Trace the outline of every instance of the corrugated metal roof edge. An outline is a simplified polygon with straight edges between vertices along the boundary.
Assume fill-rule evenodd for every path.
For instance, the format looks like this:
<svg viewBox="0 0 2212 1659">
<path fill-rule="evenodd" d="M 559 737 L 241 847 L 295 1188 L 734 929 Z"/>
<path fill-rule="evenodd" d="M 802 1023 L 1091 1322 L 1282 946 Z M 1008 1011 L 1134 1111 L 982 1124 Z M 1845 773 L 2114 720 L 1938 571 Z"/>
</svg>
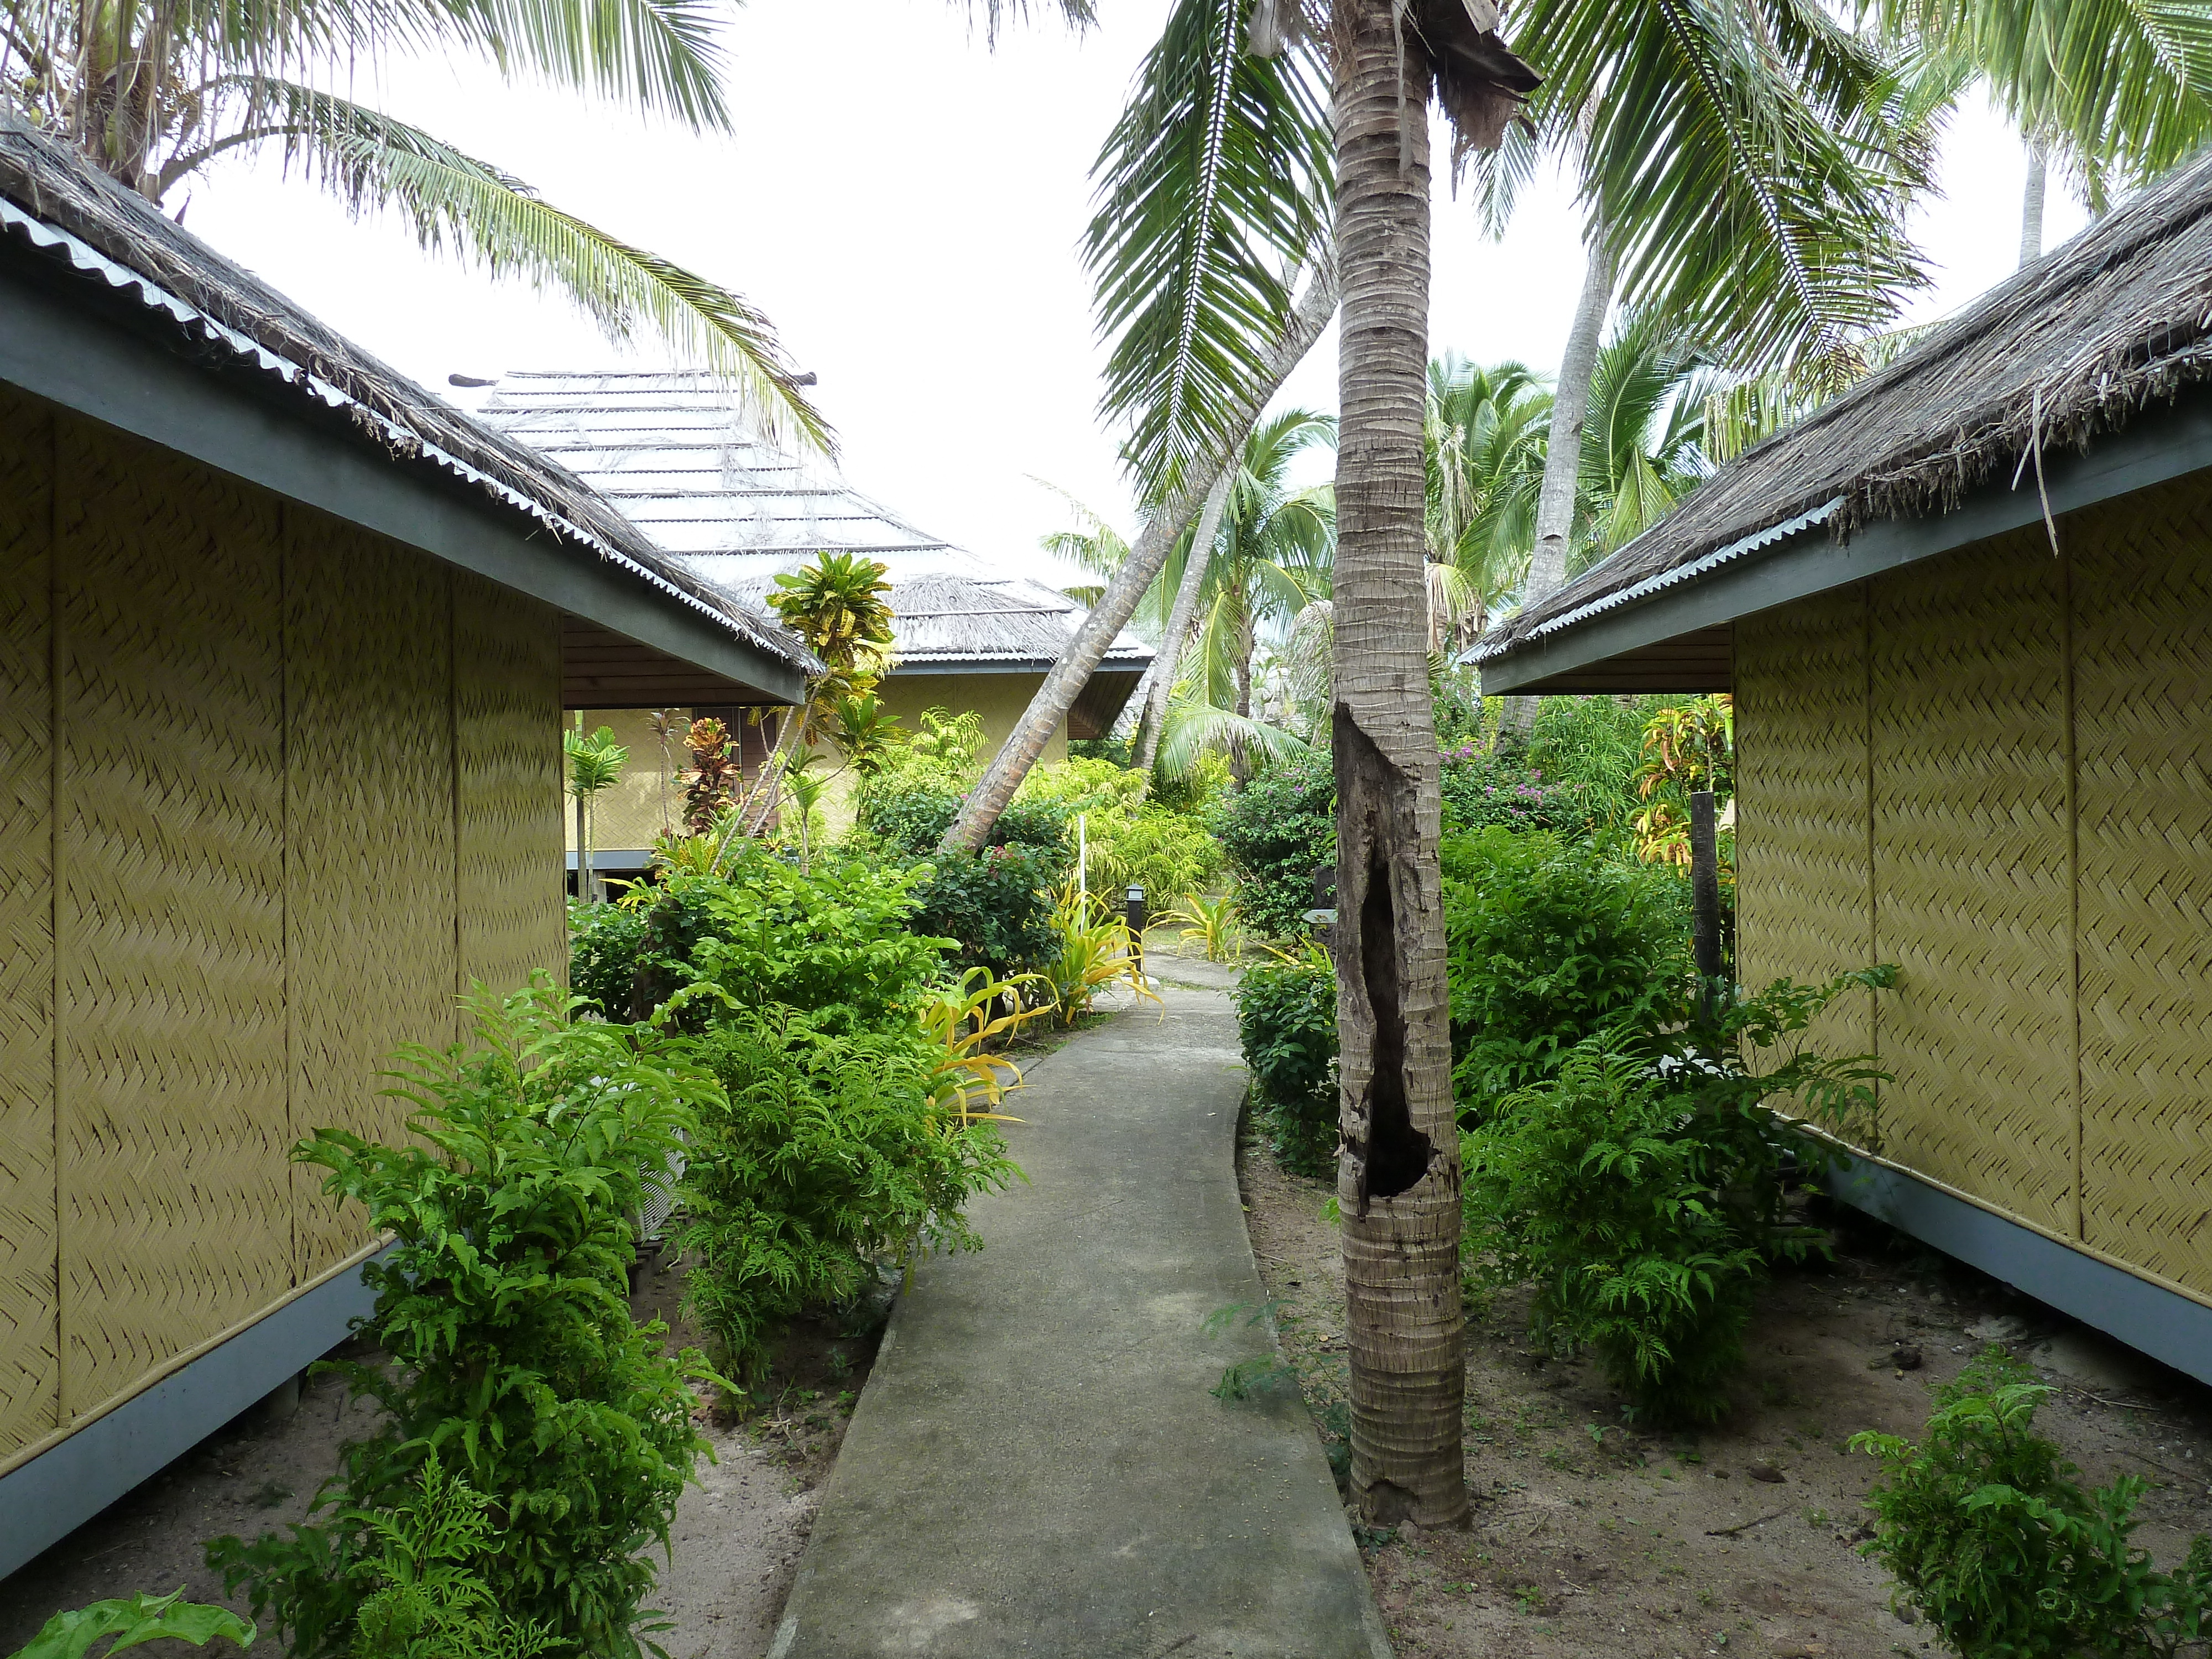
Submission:
<svg viewBox="0 0 2212 1659">
<path fill-rule="evenodd" d="M 1729 562 L 1777 544 L 1828 520 L 1843 507 L 1843 497 L 1838 496 L 1799 515 L 1753 532 L 1681 565 L 1672 568 L 1540 623 L 1512 646 L 1516 649 L 1614 608 L 1637 601 L 1681 582 L 1695 580 Z M 1486 640 L 1476 643 L 1458 659 L 1462 665 L 1480 665 L 1510 653 L 1507 647 Z"/>
</svg>

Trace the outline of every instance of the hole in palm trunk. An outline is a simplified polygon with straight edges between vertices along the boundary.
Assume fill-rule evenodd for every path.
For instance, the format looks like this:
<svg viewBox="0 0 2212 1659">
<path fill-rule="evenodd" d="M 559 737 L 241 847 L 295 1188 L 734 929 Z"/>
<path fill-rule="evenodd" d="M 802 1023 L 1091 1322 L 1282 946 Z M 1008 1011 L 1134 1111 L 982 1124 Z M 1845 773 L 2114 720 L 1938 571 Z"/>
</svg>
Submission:
<svg viewBox="0 0 2212 1659">
<path fill-rule="evenodd" d="M 1391 864 L 1401 811 L 1410 835 L 1413 792 L 1402 775 L 1359 727 L 1347 708 L 1339 704 L 1334 721 L 1340 810 L 1348 799 L 1353 809 L 1342 818 L 1360 842 L 1352 849 L 1365 866 L 1358 912 L 1357 970 L 1373 1024 L 1370 1067 L 1364 1096 L 1364 1144 L 1351 1149 L 1361 1158 L 1358 1185 L 1361 1214 L 1370 1198 L 1393 1198 L 1416 1185 L 1428 1169 L 1433 1148 L 1428 1137 L 1413 1127 L 1405 1082 L 1405 1034 Z"/>
</svg>

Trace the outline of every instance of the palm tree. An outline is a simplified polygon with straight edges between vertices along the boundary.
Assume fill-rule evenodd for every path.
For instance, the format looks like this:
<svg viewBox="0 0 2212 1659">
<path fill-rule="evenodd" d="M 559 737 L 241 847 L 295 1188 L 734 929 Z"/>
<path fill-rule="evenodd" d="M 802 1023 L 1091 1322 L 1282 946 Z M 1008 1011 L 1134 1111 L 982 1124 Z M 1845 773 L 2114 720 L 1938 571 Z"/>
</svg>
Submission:
<svg viewBox="0 0 2212 1659">
<path fill-rule="evenodd" d="M 1704 446 L 1712 371 L 1709 357 L 1681 331 L 1668 326 L 1650 309 L 1638 309 L 1624 316 L 1595 364 L 1579 468 L 1577 528 L 1569 568 L 1572 574 L 1624 544 L 1662 517 L 1711 470 Z"/>
<path fill-rule="evenodd" d="M 1247 0 L 1178 0 L 1093 168 L 1100 204 L 1086 239 L 1103 327 L 1117 337 L 1107 368 L 1101 413 L 1131 431 L 1127 452 L 1140 498 L 1154 504 L 1139 536 L 946 832 L 947 848 L 978 848 L 1109 647 L 1184 541 L 1212 489 L 1269 401 L 1324 331 L 1337 307 L 1337 269 L 1329 231 L 1334 151 L 1326 77 L 1310 44 L 1279 58 L 1243 50 Z M 1179 580 L 1158 596 L 1170 608 Z"/>
<path fill-rule="evenodd" d="M 1182 632 L 1172 631 L 1162 644 L 1163 684 L 1177 693 L 1172 707 L 1163 697 L 1158 720 L 1174 741 L 1155 747 L 1165 771 L 1180 775 L 1203 752 L 1226 752 L 1241 775 L 1256 752 L 1280 753 L 1287 747 L 1255 720 L 1252 697 L 1254 656 L 1263 640 L 1279 642 L 1297 617 L 1328 595 L 1334 551 L 1334 505 L 1328 486 L 1291 489 L 1287 477 L 1297 454 L 1334 438 L 1334 421 L 1304 409 L 1291 409 L 1263 421 L 1246 441 L 1237 465 L 1224 474 L 1218 528 L 1210 549 L 1201 543 L 1188 558 L 1176 603 Z M 1188 671 L 1177 672 L 1185 647 L 1192 647 Z M 1139 764 L 1150 764 L 1154 750 L 1140 752 Z"/>
<path fill-rule="evenodd" d="M 1534 533 L 1534 517 L 1547 441 L 1552 397 L 1534 372 L 1516 361 L 1486 368 L 1449 353 L 1430 362 L 1424 441 L 1425 454 L 1429 651 L 1454 652 L 1485 631 L 1490 615 L 1524 577 Z"/>
<path fill-rule="evenodd" d="M 2212 134 L 2212 12 L 2197 0 L 1867 0 L 1864 5 L 1892 34 L 1907 37 L 1954 67 L 1953 93 L 1974 74 L 1984 77 L 1997 106 L 2021 131 L 2030 157 L 2022 212 L 2021 264 L 2040 255 L 2046 170 L 2054 160 L 2075 176 L 2094 210 L 2101 212 L 2115 193 L 2157 176 L 2199 149 Z"/>
<path fill-rule="evenodd" d="M 158 204 L 231 152 L 276 149 L 301 176 L 334 194 L 356 216 L 375 210 L 395 211 L 423 244 L 485 269 L 563 290 L 617 341 L 649 330 L 685 359 L 728 378 L 765 430 L 827 447 L 830 437 L 764 317 L 738 295 L 555 206 L 519 177 L 337 90 L 406 55 L 488 59 L 505 75 L 618 100 L 697 131 L 726 131 L 730 123 L 714 8 L 702 0 L 295 0 L 235 5 L 218 0 L 0 0 L 0 105 L 74 143 L 93 165 Z M 1021 0 L 982 0 L 991 30 Z M 1091 19 L 1090 0 L 1060 0 L 1060 9 L 1079 23 Z"/>
<path fill-rule="evenodd" d="M 1851 374 L 1856 340 L 1887 325 L 1905 293 L 1924 280 L 1900 226 L 1905 202 L 1928 182 L 1932 130 L 1909 98 L 1898 65 L 1836 23 L 1816 0 L 1538 0 L 1518 15 L 1515 44 L 1547 78 L 1529 117 L 1484 170 L 1482 198 L 1492 224 L 1501 228 L 1545 152 L 1563 149 L 1573 156 L 1586 208 L 1588 251 L 1582 291 L 1559 372 L 1525 605 L 1544 599 L 1565 581 L 1573 536 L 1583 427 L 1605 322 L 1616 295 L 1623 292 L 1705 340 L 1727 342 L 1732 363 L 1745 373 L 1788 363 L 1832 386 Z M 1508 711 L 1510 726 L 1525 736 L 1534 700 L 1517 698 Z M 1664 131 L 1668 154 L 1656 170 L 1650 155 L 1654 131 Z"/>
</svg>

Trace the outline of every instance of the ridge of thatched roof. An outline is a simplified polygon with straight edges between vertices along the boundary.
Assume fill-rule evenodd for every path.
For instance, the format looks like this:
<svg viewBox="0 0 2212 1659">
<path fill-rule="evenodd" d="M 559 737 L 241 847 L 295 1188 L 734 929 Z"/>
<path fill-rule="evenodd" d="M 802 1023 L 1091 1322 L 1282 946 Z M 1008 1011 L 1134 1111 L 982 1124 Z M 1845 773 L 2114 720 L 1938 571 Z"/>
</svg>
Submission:
<svg viewBox="0 0 2212 1659">
<path fill-rule="evenodd" d="M 2212 378 L 2212 155 L 2179 170 L 1930 331 L 1914 348 L 1807 417 L 1716 471 L 1659 523 L 1549 597 L 1496 628 L 1468 654 L 1492 662 L 1539 635 L 1549 635 L 1783 540 L 1786 533 L 1822 524 L 1838 542 L 1874 521 L 1947 514 L 1978 486 L 2033 476 L 2035 456 L 2087 448 L 2152 405 Z"/>
<path fill-rule="evenodd" d="M 746 644 L 804 672 L 819 668 L 812 653 L 779 623 L 700 581 L 573 474 L 442 400 L 364 351 L 167 217 L 154 204 L 89 167 L 66 145 L 0 112 L 0 233 L 151 317 L 179 354 L 217 373 L 247 373 L 313 420 L 345 428 L 398 463 L 432 466 L 571 545 L 618 565 L 674 602 L 710 617 Z"/>
<path fill-rule="evenodd" d="M 884 563 L 891 586 L 896 660 L 909 670 L 957 664 L 985 672 L 1040 671 L 1058 659 L 1085 612 L 1079 603 L 1037 579 L 995 568 L 971 552 L 922 531 L 830 470 L 765 441 L 751 425 L 730 390 L 701 376 L 664 371 L 511 371 L 497 382 L 483 403 L 481 418 L 557 461 L 617 505 L 699 580 L 745 605 L 762 605 L 773 580 L 823 551 L 864 554 Z M 1106 672 L 1138 672 L 1152 659 L 1151 647 L 1124 632 L 1101 664 Z"/>
</svg>

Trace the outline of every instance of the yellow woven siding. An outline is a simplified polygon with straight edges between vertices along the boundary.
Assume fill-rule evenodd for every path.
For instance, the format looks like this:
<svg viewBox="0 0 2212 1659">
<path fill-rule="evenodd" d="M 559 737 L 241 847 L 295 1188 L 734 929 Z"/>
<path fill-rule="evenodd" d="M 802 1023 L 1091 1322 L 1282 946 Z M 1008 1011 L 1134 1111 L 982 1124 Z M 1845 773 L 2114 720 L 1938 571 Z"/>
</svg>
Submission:
<svg viewBox="0 0 2212 1659">
<path fill-rule="evenodd" d="M 377 1073 L 402 1042 L 449 1041 L 457 981 L 450 576 L 427 558 L 301 508 L 285 513 L 289 951 L 292 965 L 292 1127 L 298 1135 L 330 1125 L 380 1138 L 398 1133 L 407 1108 L 379 1092 Z M 319 1194 L 319 1170 L 297 1170 L 297 1274 L 309 1278 L 368 1242 L 359 1212 L 341 1212 Z"/>
<path fill-rule="evenodd" d="M 1737 885 L 1741 978 L 1760 987 L 1781 977 L 1817 983 L 1844 969 L 1872 964 L 1867 783 L 1866 595 L 1856 586 L 1739 622 L 1735 643 L 1738 730 Z M 1871 996 L 1855 993 L 1826 1010 L 1807 1040 L 1817 1053 L 1863 1054 L 1875 1047 Z"/>
<path fill-rule="evenodd" d="M 2066 533 L 2073 561 L 2079 863 L 2084 1225 L 2087 1243 L 2207 1294 L 2212 1294 L 2212 567 L 2205 560 L 2212 525 L 2201 488 L 2164 491 L 2127 514 Z"/>
<path fill-rule="evenodd" d="M 596 798 L 592 805 L 592 843 L 596 850 L 648 848 L 653 845 L 664 827 L 664 786 L 665 782 L 667 821 L 680 830 L 683 825 L 684 774 L 689 763 L 689 750 L 680 733 L 672 739 L 665 763 L 659 740 L 651 730 L 651 710 L 580 710 L 586 733 L 605 726 L 630 753 L 618 783 Z M 562 814 L 562 848 L 573 853 L 576 844 L 574 801 L 567 801 Z M 572 724 L 578 711 L 570 711 L 564 718 Z M 690 709 L 674 711 L 688 720 Z"/>
<path fill-rule="evenodd" d="M 14 393 L 0 390 L 0 1460 L 58 1426 L 59 1388 L 53 1098 L 50 559 L 53 432 L 48 415 Z"/>
<path fill-rule="evenodd" d="M 1876 949 L 1901 969 L 1899 988 L 1881 1010 L 1880 1054 L 1897 1083 L 1886 1095 L 1884 1125 L 1889 1154 L 2063 1236 L 2075 1231 L 2075 1121 L 2071 1030 L 2072 975 L 2061 569 L 2050 555 L 2009 538 L 1878 578 L 1871 592 Z"/>
<path fill-rule="evenodd" d="M 550 607 L 467 575 L 454 577 L 455 720 L 459 787 L 458 866 L 462 985 L 472 977 L 501 992 L 520 986 L 538 968 L 565 980 L 566 945 L 562 896 L 560 615 Z"/>
<path fill-rule="evenodd" d="M 290 1283 L 290 1219 L 285 1152 L 283 648 L 274 504 L 152 448 L 64 416 L 58 448 L 63 490 L 56 527 L 58 805 L 57 922 L 64 1412 L 74 1419 L 136 1389 L 163 1361 L 261 1310 Z"/>
</svg>

